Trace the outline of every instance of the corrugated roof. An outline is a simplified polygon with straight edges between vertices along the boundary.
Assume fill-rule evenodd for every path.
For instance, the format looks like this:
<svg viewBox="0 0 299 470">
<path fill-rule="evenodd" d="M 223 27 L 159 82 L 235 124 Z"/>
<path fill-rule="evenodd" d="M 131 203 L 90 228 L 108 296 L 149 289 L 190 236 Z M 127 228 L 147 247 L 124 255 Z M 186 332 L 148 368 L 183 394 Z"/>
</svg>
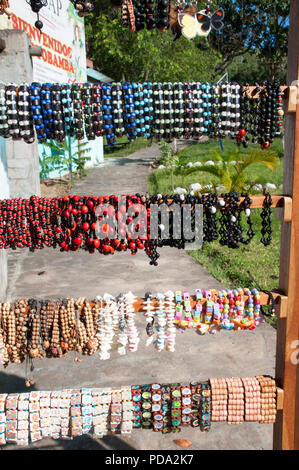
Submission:
<svg viewBox="0 0 299 470">
<path fill-rule="evenodd" d="M 113 82 L 113 79 L 109 77 L 94 69 L 88 68 L 87 69 L 87 75 L 92 78 L 99 81 L 104 82 Z"/>
</svg>

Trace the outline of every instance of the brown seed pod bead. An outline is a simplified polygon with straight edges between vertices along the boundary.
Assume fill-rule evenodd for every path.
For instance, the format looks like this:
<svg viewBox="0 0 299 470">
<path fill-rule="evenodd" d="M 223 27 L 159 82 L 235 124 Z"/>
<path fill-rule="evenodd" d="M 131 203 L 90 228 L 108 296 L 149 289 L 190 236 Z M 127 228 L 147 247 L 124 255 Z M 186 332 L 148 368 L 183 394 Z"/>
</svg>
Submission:
<svg viewBox="0 0 299 470">
<path fill-rule="evenodd" d="M 94 354 L 97 349 L 98 343 L 96 338 L 95 337 L 95 331 L 93 321 L 93 317 L 90 303 L 89 302 L 85 300 L 83 308 L 83 311 L 84 321 L 88 337 L 87 347 L 88 349 L 88 354 L 90 355 Z"/>
<path fill-rule="evenodd" d="M 69 330 L 68 326 L 67 305 L 67 301 L 63 300 L 59 310 L 59 316 L 61 331 L 61 343 L 60 341 L 61 347 L 63 352 L 66 353 L 69 351 Z"/>
<path fill-rule="evenodd" d="M 38 357 L 42 359 L 43 358 L 45 357 L 45 353 L 44 349 L 42 345 L 41 324 L 40 310 L 41 306 L 41 302 L 37 302 L 36 314 L 34 319 L 34 323 L 36 334 L 37 345 L 38 351 L 39 352 Z"/>
<path fill-rule="evenodd" d="M 256 379 L 258 380 L 261 390 L 261 418 L 260 423 L 274 423 L 276 420 L 276 412 L 277 414 L 276 405 L 276 386 L 275 381 L 271 377 L 263 376 L 257 376 Z"/>
<path fill-rule="evenodd" d="M 3 334 L 3 339 L 8 353 L 8 346 L 9 348 L 8 339 L 8 319 L 10 308 L 10 304 L 9 302 L 5 302 L 2 307 L 2 316 Z"/>
<path fill-rule="evenodd" d="M 92 312 L 93 322 L 95 333 L 96 335 L 98 327 L 97 323 L 99 311 L 99 306 L 97 301 L 93 301 L 92 306 Z"/>
<path fill-rule="evenodd" d="M 10 358 L 8 350 L 9 347 L 8 342 L 7 332 L 8 324 L 8 318 L 10 307 L 10 303 L 6 302 L 2 304 L 1 311 L 1 321 L 2 335 L 3 345 L 5 352 L 3 353 L 4 355 L 4 361 L 6 357 L 6 362 L 8 366 L 8 364 L 10 360 Z"/>
<path fill-rule="evenodd" d="M 46 330 L 46 338 L 45 336 L 44 341 L 43 345 L 46 350 L 46 353 L 48 357 L 52 357 L 51 344 L 51 333 L 53 325 L 55 310 L 55 303 L 53 302 L 48 302 L 47 305 L 47 314 L 45 326 Z"/>
<path fill-rule="evenodd" d="M 22 363 L 24 361 L 27 353 L 27 337 L 26 335 L 27 329 L 26 325 L 28 316 L 27 307 L 28 303 L 25 299 L 21 299 L 16 302 L 15 306 L 16 324 L 16 346 Z"/>
<path fill-rule="evenodd" d="M 57 303 L 55 306 L 54 311 L 53 323 L 52 325 L 51 340 L 50 345 L 51 349 L 51 353 L 53 357 L 59 357 L 60 355 L 60 342 L 59 321 L 59 312 L 60 304 Z"/>
<path fill-rule="evenodd" d="M 30 357 L 33 358 L 42 357 L 41 353 L 40 342 L 40 325 L 38 308 L 39 306 L 37 301 L 33 299 L 30 299 L 29 302 L 30 311 L 29 316 L 29 327 L 30 329 L 29 334 L 30 340 L 28 346 L 28 352 Z"/>
<path fill-rule="evenodd" d="M 76 318 L 76 333 L 77 341 L 76 350 L 81 353 L 86 354 L 87 354 L 86 347 L 87 341 L 88 343 L 88 338 L 86 330 L 84 325 L 81 321 L 80 318 L 81 316 L 80 307 L 83 303 L 81 299 L 78 299 L 78 300 L 75 305 L 77 307 L 76 310 L 75 314 Z"/>
<path fill-rule="evenodd" d="M 8 352 L 10 356 L 10 357 L 12 361 L 12 347 L 15 343 L 16 334 L 15 327 L 15 318 L 12 317 L 12 313 L 11 309 L 12 307 L 10 303 L 9 304 L 9 309 L 6 320 L 7 324 L 7 336 Z"/>
<path fill-rule="evenodd" d="M 16 317 L 14 309 L 14 305 L 12 305 L 10 311 L 8 319 L 8 328 L 9 326 L 8 334 L 11 351 L 11 358 L 12 362 L 17 363 L 21 363 L 21 361 L 16 344 Z"/>
<path fill-rule="evenodd" d="M 99 346 L 99 342 L 96 336 L 99 331 L 99 325 L 98 321 L 99 315 L 99 306 L 97 301 L 94 301 L 92 307 L 92 313 L 94 329 L 95 333 L 95 337 L 97 344 L 96 348 L 98 351 Z"/>
<path fill-rule="evenodd" d="M 72 350 L 76 350 L 76 345 L 77 341 L 76 336 L 76 325 L 75 308 L 75 304 L 74 299 L 68 299 L 67 308 L 68 327 L 69 329 L 69 341 L 70 349 Z"/>
<path fill-rule="evenodd" d="M 83 353 L 84 339 L 84 335 L 85 327 L 84 330 L 81 328 L 81 324 L 84 328 L 84 325 L 80 322 L 81 312 L 84 300 L 84 299 L 85 298 L 81 297 L 76 300 L 74 304 L 75 312 L 75 333 L 76 343 L 75 350 L 79 353 Z"/>
<path fill-rule="evenodd" d="M 50 344 L 49 340 L 49 336 L 47 326 L 47 313 L 48 303 L 49 302 L 45 301 L 41 303 L 40 312 L 40 323 L 42 338 L 42 345 L 45 350 L 46 350 L 48 349 Z M 47 355 L 47 350 L 46 352 Z"/>
<path fill-rule="evenodd" d="M 0 364 L 1 364 L 5 367 L 8 365 L 9 361 L 9 360 L 6 347 L 5 344 L 4 338 L 3 323 L 3 308 L 4 308 L 2 303 L 0 303 Z"/>
</svg>

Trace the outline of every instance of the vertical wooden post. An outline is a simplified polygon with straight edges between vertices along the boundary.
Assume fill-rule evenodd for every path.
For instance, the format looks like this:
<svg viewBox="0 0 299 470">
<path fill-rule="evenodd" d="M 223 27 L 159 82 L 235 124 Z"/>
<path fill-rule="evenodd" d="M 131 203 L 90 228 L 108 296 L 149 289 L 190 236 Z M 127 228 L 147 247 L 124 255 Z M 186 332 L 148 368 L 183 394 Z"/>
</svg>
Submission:
<svg viewBox="0 0 299 470">
<path fill-rule="evenodd" d="M 299 348 L 298 344 L 299 336 L 299 211 L 299 104 L 296 104 L 296 113 L 286 115 L 284 166 L 284 180 L 283 189 L 284 195 L 293 197 L 292 212 L 292 222 L 282 222 L 280 261 L 280 287 L 288 297 L 288 306 L 287 317 L 278 319 L 276 358 L 276 378 L 284 390 L 284 399 L 283 410 L 278 411 L 277 421 L 274 427 L 274 449 L 292 450 L 299 449 Z M 291 85 L 294 80 L 299 80 L 299 65 L 298 61 L 299 47 L 299 0 L 291 0 L 290 18 L 287 85 Z"/>
</svg>

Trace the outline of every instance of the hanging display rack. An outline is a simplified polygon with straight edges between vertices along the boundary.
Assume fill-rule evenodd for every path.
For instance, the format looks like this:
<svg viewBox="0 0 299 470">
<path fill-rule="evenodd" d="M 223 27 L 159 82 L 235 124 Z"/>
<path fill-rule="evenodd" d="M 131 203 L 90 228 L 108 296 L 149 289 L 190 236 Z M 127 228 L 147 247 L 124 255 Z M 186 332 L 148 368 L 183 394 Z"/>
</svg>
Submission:
<svg viewBox="0 0 299 470">
<path fill-rule="evenodd" d="M 224 330 L 253 330 L 265 321 L 261 305 L 271 305 L 271 315 L 274 315 L 276 306 L 281 304 L 281 295 L 268 292 L 260 292 L 256 289 L 206 290 L 197 289 L 194 296 L 187 291 L 168 291 L 164 294 L 159 293 L 155 296 L 148 294 L 144 299 L 136 298 L 131 292 L 115 297 L 107 294 L 92 301 L 82 298 L 76 300 L 69 298 L 57 301 L 29 299 L 20 299 L 15 302 L 0 303 L 0 363 L 6 367 L 9 362 L 20 363 L 30 358 L 63 357 L 71 351 L 91 355 L 99 352 L 101 361 L 109 359 L 113 343 L 118 344 L 119 355 L 137 351 L 141 333 L 146 331 L 147 338 L 146 346 L 153 345 L 159 352 L 163 350 L 174 352 L 176 333 L 192 329 L 201 335 Z M 135 313 L 143 313 L 144 326 L 139 319 L 137 328 L 135 321 Z"/>
<path fill-rule="evenodd" d="M 250 140 L 264 149 L 269 148 L 275 137 L 281 136 L 283 121 L 283 97 L 288 95 L 287 87 L 280 87 L 278 83 L 264 83 L 256 87 L 252 87 L 231 83 L 217 84 L 201 82 L 179 83 L 129 83 L 131 82 L 96 84 L 55 84 L 34 82 L 30 85 L 0 84 L 0 135 L 15 140 L 22 140 L 31 144 L 34 140 L 34 128 L 38 142 L 42 143 L 54 139 L 60 142 L 75 135 L 78 140 L 85 138 L 91 140 L 100 135 L 105 135 L 108 146 L 116 145 L 118 139 L 127 136 L 128 140 L 133 140 L 139 137 L 154 138 L 158 141 L 165 140 L 170 142 L 175 138 L 197 140 L 204 136 L 212 138 L 227 138 L 235 140 L 237 144 L 247 147 Z"/>
<path fill-rule="evenodd" d="M 157 259 L 161 256 L 157 252 L 158 247 L 169 246 L 181 249 L 187 247 L 187 243 L 194 242 L 197 232 L 200 228 L 199 224 L 203 223 L 203 242 L 210 242 L 219 238 L 220 244 L 236 249 L 242 244 L 247 245 L 254 235 L 250 209 L 251 205 L 255 208 L 262 208 L 261 215 L 262 225 L 260 241 L 266 246 L 270 244 L 272 231 L 271 224 L 272 207 L 284 207 L 284 221 L 289 219 L 292 205 L 290 199 L 279 196 L 271 196 L 267 193 L 263 196 L 250 196 L 246 194 L 230 193 L 224 194 L 218 199 L 217 194 L 209 194 L 166 196 L 159 195 L 151 196 L 132 195 L 114 196 L 66 196 L 62 198 L 40 198 L 34 195 L 29 199 L 0 200 L 0 249 L 28 248 L 32 251 L 46 247 L 60 248 L 61 251 L 76 251 L 82 249 L 91 253 L 97 252 L 106 255 L 129 250 L 134 255 L 139 249 L 144 250 L 151 260 L 150 264 L 157 266 Z M 171 213 L 168 237 L 164 235 L 165 226 L 157 220 L 157 233 L 155 237 L 151 235 L 153 226 L 152 214 L 153 206 L 157 209 L 162 208 Z M 181 232 L 181 224 L 186 208 L 190 212 L 191 230 L 189 235 Z M 248 223 L 247 233 L 241 222 L 243 211 Z M 180 215 L 179 219 L 173 215 L 173 207 L 179 210 Z M 203 210 L 203 218 L 198 216 L 198 209 L 201 205 Z M 218 212 L 220 217 L 218 230 Z"/>
<path fill-rule="evenodd" d="M 286 88 L 289 94 L 288 109 L 286 120 L 286 131 L 285 140 L 286 144 L 284 162 L 285 169 L 284 174 L 284 193 L 292 203 L 289 207 L 291 216 L 283 219 L 281 244 L 280 285 L 285 295 L 282 297 L 281 310 L 278 322 L 276 376 L 277 384 L 283 387 L 282 397 L 278 411 L 274 428 L 274 448 L 293 449 L 299 448 L 298 415 L 298 407 L 296 401 L 298 394 L 298 383 L 296 379 L 298 372 L 298 361 L 293 360 L 296 354 L 293 345 L 298 343 L 298 331 L 299 325 L 298 304 L 296 295 L 299 276 L 298 265 L 296 261 L 299 248 L 299 236 L 297 228 L 299 209 L 296 193 L 299 183 L 299 161 L 298 157 L 299 149 L 298 139 L 299 131 L 299 113 L 297 101 L 294 97 L 297 93 L 297 87 L 291 86 Z M 299 36 L 296 22 L 299 12 L 298 2 L 291 0 L 289 46 L 288 83 L 298 79 L 298 52 Z M 3 429 L 3 420 L 1 425 Z"/>
<path fill-rule="evenodd" d="M 165 384 L 155 383 L 139 385 L 99 388 L 65 389 L 60 391 L 35 391 L 17 394 L 0 394 L 0 445 L 13 444 L 24 446 L 48 437 L 55 439 L 70 439 L 90 433 L 99 438 L 109 435 L 120 434 L 124 437 L 129 436 L 134 428 L 141 429 L 150 429 L 155 432 L 170 433 L 177 433 L 189 426 L 200 429 L 203 433 L 211 429 L 211 422 L 225 422 L 236 425 L 246 422 L 275 423 L 277 411 L 282 407 L 283 392 L 275 385 L 275 380 L 268 376 L 259 375 L 255 377 L 245 377 L 211 378 L 207 381 L 197 380 Z"/>
</svg>

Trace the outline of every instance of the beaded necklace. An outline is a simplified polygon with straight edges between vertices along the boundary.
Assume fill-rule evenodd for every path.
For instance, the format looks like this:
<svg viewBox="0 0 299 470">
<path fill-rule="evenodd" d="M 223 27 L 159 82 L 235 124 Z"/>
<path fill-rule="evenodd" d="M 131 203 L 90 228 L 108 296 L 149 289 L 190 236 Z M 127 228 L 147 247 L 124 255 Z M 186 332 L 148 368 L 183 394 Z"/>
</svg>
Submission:
<svg viewBox="0 0 299 470">
<path fill-rule="evenodd" d="M 186 139 L 190 139 L 193 131 L 193 94 L 191 88 L 191 84 L 189 83 L 185 83 L 184 86 L 184 98 L 185 106 L 184 121 L 185 119 L 184 126 L 184 138 Z"/>
<path fill-rule="evenodd" d="M 125 131 L 123 119 L 122 99 L 122 92 L 121 83 L 113 83 L 111 86 L 111 92 L 113 99 L 112 98 L 113 112 L 113 120 L 115 128 L 115 135 L 119 138 L 123 136 Z"/>
<path fill-rule="evenodd" d="M 174 137 L 179 139 L 183 137 L 184 131 L 184 99 L 183 84 L 181 83 L 174 83 L 173 88 L 173 96 L 174 118 Z"/>
<path fill-rule="evenodd" d="M 102 85 L 102 107 L 103 113 L 104 127 L 106 139 L 108 145 L 116 145 L 114 130 L 113 121 L 111 97 L 111 85 L 108 83 Z"/>
<path fill-rule="evenodd" d="M 102 95 L 101 86 L 98 84 L 94 84 L 93 87 L 92 97 L 93 113 L 93 128 L 94 132 L 97 137 L 102 136 L 104 132 L 103 125 L 103 121 L 102 108 L 101 99 Z"/>
<path fill-rule="evenodd" d="M 153 86 L 151 82 L 145 82 L 142 86 L 143 90 L 144 112 L 144 117 L 145 125 L 144 123 L 145 131 L 145 137 L 148 139 L 152 137 L 153 115 L 154 108 L 153 107 L 153 93 L 152 86 Z"/>
<path fill-rule="evenodd" d="M 95 139 L 95 135 L 93 125 L 93 106 L 92 99 L 93 85 L 89 83 L 85 83 L 82 87 L 81 91 L 81 95 L 83 104 L 83 110 L 84 118 L 85 132 L 86 138 L 89 140 L 93 140 Z"/>
<path fill-rule="evenodd" d="M 53 124 L 55 137 L 56 141 L 61 142 L 65 141 L 65 131 L 63 111 L 62 100 L 62 92 L 61 85 L 57 84 L 53 84 L 51 91 L 51 96 L 53 112 Z"/>
<path fill-rule="evenodd" d="M 137 137 L 143 137 L 145 132 L 144 121 L 145 123 L 144 116 L 144 108 L 143 93 L 142 86 L 138 83 L 133 82 L 132 85 L 133 96 L 134 104 L 134 110 L 136 117 L 135 121 L 136 123 L 136 131 Z"/>
<path fill-rule="evenodd" d="M 16 84 L 9 84 L 6 88 L 6 95 L 7 117 L 7 122 L 8 126 L 9 134 L 14 140 L 18 140 L 20 137 L 20 131 L 18 119 L 17 102 Z"/>
<path fill-rule="evenodd" d="M 124 121 L 128 139 L 132 140 L 136 139 L 137 134 L 136 129 L 136 121 L 135 119 L 136 115 L 134 107 L 133 93 L 133 89 L 131 84 L 127 82 L 122 83 L 123 93 L 125 113 L 124 116 L 125 117 Z"/>
<path fill-rule="evenodd" d="M 47 84 L 42 84 L 40 91 L 41 101 L 41 113 L 43 117 L 43 121 L 45 128 L 44 127 L 47 139 L 54 139 L 55 135 L 54 129 L 53 108 L 51 97 L 51 93 L 53 85 L 49 83 L 45 83 Z"/>
<path fill-rule="evenodd" d="M 19 126 L 20 124 L 20 137 L 27 143 L 33 143 L 35 139 L 34 129 L 33 122 L 30 110 L 30 102 L 29 97 L 30 93 L 29 84 L 24 84 L 19 86 L 18 93 L 18 113 L 20 117 Z"/>
<path fill-rule="evenodd" d="M 65 128 L 65 134 L 68 136 L 73 137 L 75 133 L 74 125 L 73 102 L 71 96 L 72 92 L 71 90 L 71 86 L 68 84 L 64 84 L 62 85 L 61 94 L 62 98 L 61 99 L 62 103 L 63 117 Z"/>
<path fill-rule="evenodd" d="M 154 131 L 155 139 L 160 142 L 161 138 L 163 138 L 164 131 L 163 126 L 163 111 L 164 113 L 163 104 L 163 94 L 162 85 L 159 83 L 153 83 L 154 109 L 154 124 L 155 122 Z"/>
<path fill-rule="evenodd" d="M 75 134 L 77 140 L 83 140 L 84 138 L 84 125 L 83 112 L 81 96 L 81 84 L 75 83 L 73 84 L 72 85 L 71 92 L 71 96 L 73 104 L 73 115 L 74 119 L 73 119 Z"/>
<path fill-rule="evenodd" d="M 5 138 L 9 136 L 9 127 L 7 121 L 7 108 L 5 94 L 5 87 L 4 85 L 0 83 L 0 136 L 5 137 Z"/>
</svg>

